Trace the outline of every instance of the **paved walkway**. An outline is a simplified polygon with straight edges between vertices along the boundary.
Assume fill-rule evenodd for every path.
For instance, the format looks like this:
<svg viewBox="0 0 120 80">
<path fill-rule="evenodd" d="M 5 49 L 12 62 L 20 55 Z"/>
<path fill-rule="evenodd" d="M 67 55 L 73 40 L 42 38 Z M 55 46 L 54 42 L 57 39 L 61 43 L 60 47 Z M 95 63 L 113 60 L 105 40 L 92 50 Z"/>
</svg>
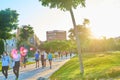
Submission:
<svg viewBox="0 0 120 80">
<path fill-rule="evenodd" d="M 27 65 L 26 68 L 21 68 L 20 71 L 19 80 L 50 80 L 48 79 L 50 76 L 51 75 L 63 65 L 69 60 L 69 56 L 66 60 L 65 56 L 63 59 L 57 60 L 53 60 L 53 64 L 52 62 L 53 66 L 52 64 L 52 69 L 49 68 L 49 64 L 47 60 L 47 68 L 46 66 L 43 70 L 41 67 L 41 65 L 39 68 L 35 68 L 35 64 Z M 14 75 L 12 70 L 9 70 L 8 73 L 8 79 L 6 80 L 15 80 L 15 75 Z M 0 80 L 4 80 L 4 77 L 0 71 Z"/>
</svg>

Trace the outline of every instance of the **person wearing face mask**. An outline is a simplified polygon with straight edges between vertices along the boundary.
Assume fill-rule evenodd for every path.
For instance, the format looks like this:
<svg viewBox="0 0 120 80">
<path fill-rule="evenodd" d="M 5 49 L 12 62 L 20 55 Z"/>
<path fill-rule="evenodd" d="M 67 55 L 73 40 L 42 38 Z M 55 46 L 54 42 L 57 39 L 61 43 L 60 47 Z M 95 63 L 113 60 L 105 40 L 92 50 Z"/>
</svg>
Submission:
<svg viewBox="0 0 120 80">
<path fill-rule="evenodd" d="M 14 64 L 13 69 L 14 75 L 15 73 L 16 79 L 14 80 L 18 80 L 19 74 L 20 61 L 21 58 L 19 50 L 15 49 L 13 49 L 11 53 L 11 57 L 12 57 Z"/>
<path fill-rule="evenodd" d="M 3 52 L 3 55 L 1 55 L 2 63 L 2 72 L 5 77 L 5 79 L 3 80 L 6 80 L 8 77 L 8 70 L 10 61 L 10 57 L 8 56 L 7 52 Z"/>
</svg>

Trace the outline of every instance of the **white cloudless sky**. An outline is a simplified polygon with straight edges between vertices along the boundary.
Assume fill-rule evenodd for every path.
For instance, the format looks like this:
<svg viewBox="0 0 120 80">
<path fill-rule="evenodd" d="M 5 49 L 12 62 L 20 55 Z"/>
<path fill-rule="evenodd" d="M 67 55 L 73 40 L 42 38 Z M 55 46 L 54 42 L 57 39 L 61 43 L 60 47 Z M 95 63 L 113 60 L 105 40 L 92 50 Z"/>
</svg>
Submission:
<svg viewBox="0 0 120 80">
<path fill-rule="evenodd" d="M 51 9 L 47 7 L 43 7 L 41 4 L 38 0 L 0 0 L 0 10 L 3 10 L 7 8 L 10 8 L 17 11 L 20 15 L 19 16 L 19 26 L 24 25 L 30 24 L 33 27 L 36 34 L 39 38 L 39 39 L 43 41 L 46 40 L 46 31 L 53 30 L 65 30 L 68 32 L 69 29 L 72 28 L 73 28 L 71 17 L 69 12 L 68 11 L 66 12 L 61 11 L 58 9 Z M 120 0 L 86 0 L 86 6 L 85 8 L 81 8 L 79 5 L 78 7 L 75 11 L 74 9 L 74 13 L 76 21 L 77 24 L 81 24 L 84 18 L 86 18 L 90 20 L 90 24 L 88 27 L 91 29 L 93 36 L 98 37 L 96 38 L 104 36 L 109 37 L 115 37 L 120 36 L 120 30 L 119 32 L 120 22 Z"/>
</svg>

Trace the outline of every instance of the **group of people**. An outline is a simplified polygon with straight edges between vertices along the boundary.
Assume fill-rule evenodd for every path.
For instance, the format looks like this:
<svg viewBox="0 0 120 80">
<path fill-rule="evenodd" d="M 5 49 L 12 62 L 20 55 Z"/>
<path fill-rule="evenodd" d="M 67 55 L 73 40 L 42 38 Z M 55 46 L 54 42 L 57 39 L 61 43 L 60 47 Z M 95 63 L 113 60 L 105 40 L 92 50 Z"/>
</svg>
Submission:
<svg viewBox="0 0 120 80">
<path fill-rule="evenodd" d="M 25 61 L 26 52 L 24 51 L 22 52 L 23 49 L 21 47 L 21 50 L 13 49 L 10 54 L 9 56 L 8 54 L 5 50 L 1 56 L 2 62 L 2 72 L 5 77 L 5 79 L 3 80 L 6 80 L 8 77 L 8 73 L 9 65 L 12 69 L 13 67 L 13 73 L 15 74 L 16 78 L 15 80 L 18 80 L 19 74 L 19 68 L 21 64 L 24 64 L 24 68 L 26 65 L 25 66 L 26 59 Z M 24 48 L 24 50 L 25 50 L 25 49 Z"/>
<path fill-rule="evenodd" d="M 16 80 L 18 80 L 19 75 L 19 71 L 20 65 L 22 68 L 22 66 L 26 67 L 26 62 L 27 50 L 23 47 L 21 47 L 20 50 L 14 49 L 11 51 L 10 56 L 7 54 L 8 53 L 4 51 L 2 55 L 1 54 L 2 64 L 2 72 L 5 77 L 5 79 L 3 80 L 6 80 L 8 77 L 8 72 L 9 66 L 13 68 L 13 73 L 15 74 L 16 78 Z M 49 61 L 50 69 L 52 68 L 52 57 L 53 59 L 52 54 L 51 52 L 49 52 L 36 50 L 35 54 L 34 54 L 36 65 L 35 67 L 37 68 L 40 67 L 40 60 L 41 62 L 42 68 L 46 67 L 46 65 L 47 59 Z M 60 57 L 60 53 L 62 56 L 62 54 L 66 55 L 64 54 L 68 55 L 67 54 L 66 52 L 61 53 L 59 52 L 55 52 L 54 55 L 55 53 L 55 58 Z M 72 53 L 70 53 L 70 58 L 72 55 Z M 9 63 L 13 62 L 12 63 L 12 64 Z"/>
<path fill-rule="evenodd" d="M 26 67 L 26 63 L 25 65 L 26 61 L 26 57 L 27 53 L 25 52 L 27 52 L 24 47 L 21 47 L 20 50 L 15 49 L 14 48 L 11 52 L 9 56 L 8 54 L 5 50 L 1 56 L 2 62 L 2 72 L 5 77 L 5 79 L 3 80 L 6 80 L 8 77 L 8 71 L 9 67 L 13 68 L 13 73 L 14 73 L 16 77 L 15 80 L 18 80 L 19 75 L 19 71 L 20 65 L 22 68 L 22 66 Z M 36 68 L 40 66 L 40 61 L 41 59 L 42 68 L 46 67 L 46 60 L 48 59 L 50 66 L 50 70 L 52 67 L 52 54 L 50 52 L 48 53 L 44 51 L 41 51 L 41 52 L 38 50 L 36 51 L 34 57 L 35 55 Z"/>
<path fill-rule="evenodd" d="M 48 59 L 50 66 L 50 70 L 52 67 L 52 55 L 49 51 L 48 53 L 44 51 L 41 51 L 41 53 L 38 49 L 35 54 L 34 53 L 36 64 L 36 68 L 39 67 L 40 60 L 41 60 L 42 68 L 46 67 L 46 60 Z"/>
<path fill-rule="evenodd" d="M 20 54 L 18 54 L 16 58 L 13 58 L 12 54 L 11 56 L 8 55 L 7 52 L 3 52 L 3 55 L 1 55 L 1 59 L 2 59 L 2 72 L 5 77 L 5 79 L 4 80 L 6 80 L 8 78 L 8 69 L 9 69 L 9 66 L 12 66 L 13 69 L 13 71 L 16 77 L 16 80 L 18 80 L 18 77 L 19 77 L 19 66 L 20 66 L 20 58 L 21 58 Z M 10 65 L 11 58 L 12 58 L 12 64 Z M 12 57 L 10 58 L 10 57 Z"/>
</svg>

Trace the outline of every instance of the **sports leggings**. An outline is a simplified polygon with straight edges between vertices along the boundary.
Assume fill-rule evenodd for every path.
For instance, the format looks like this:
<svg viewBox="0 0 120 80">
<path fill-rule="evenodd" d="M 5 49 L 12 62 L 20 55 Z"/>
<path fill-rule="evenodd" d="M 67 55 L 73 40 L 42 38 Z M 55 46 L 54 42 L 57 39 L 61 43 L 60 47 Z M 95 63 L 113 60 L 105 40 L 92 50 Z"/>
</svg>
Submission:
<svg viewBox="0 0 120 80">
<path fill-rule="evenodd" d="M 17 79 L 19 77 L 19 73 L 20 61 L 16 61 L 15 64 L 14 68 L 13 66 L 13 71 L 16 76 Z"/>
<path fill-rule="evenodd" d="M 2 71 L 3 75 L 7 78 L 8 76 L 8 66 L 2 66 Z"/>
</svg>

